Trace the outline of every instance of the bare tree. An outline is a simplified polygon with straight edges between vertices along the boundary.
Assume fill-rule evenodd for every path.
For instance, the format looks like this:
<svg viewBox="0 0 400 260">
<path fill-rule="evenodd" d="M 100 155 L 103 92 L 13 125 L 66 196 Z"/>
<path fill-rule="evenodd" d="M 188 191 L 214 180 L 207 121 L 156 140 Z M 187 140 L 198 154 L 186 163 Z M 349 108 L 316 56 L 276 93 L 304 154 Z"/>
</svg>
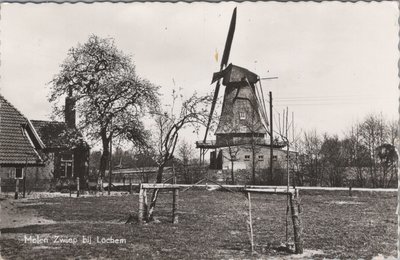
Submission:
<svg viewBox="0 0 400 260">
<path fill-rule="evenodd" d="M 376 152 L 378 160 L 378 165 L 381 171 L 381 174 L 379 179 L 378 179 L 380 187 L 387 188 L 391 184 L 393 179 L 396 174 L 397 176 L 398 162 L 399 157 L 394 145 L 390 144 L 383 144 L 378 147 Z"/>
<path fill-rule="evenodd" d="M 326 167 L 323 168 L 327 175 L 327 179 L 326 180 L 331 187 L 339 187 L 344 185 L 346 179 L 344 175 L 346 164 L 346 153 L 344 149 L 343 144 L 341 140 L 339 140 L 338 136 L 329 136 L 325 133 L 323 142 L 321 146 L 321 152 L 320 150 L 322 164 Z"/>
<path fill-rule="evenodd" d="M 114 138 L 133 141 L 137 145 L 142 145 L 146 143 L 147 135 L 142 122 L 140 119 L 147 110 L 158 106 L 158 88 L 149 82 L 136 76 L 135 67 L 130 57 L 124 54 L 116 48 L 113 38 L 105 39 L 92 35 L 87 42 L 69 50 L 66 60 L 62 63 L 60 72 L 53 77 L 49 100 L 54 103 L 54 112 L 57 116 L 63 113 L 63 108 L 60 104 L 60 98 L 67 95 L 76 102 L 76 108 L 79 118 L 79 128 L 94 140 L 101 140 L 103 149 L 100 161 L 100 174 L 103 178 L 108 164 L 110 141 Z"/>
<path fill-rule="evenodd" d="M 181 170 L 186 183 L 191 183 L 192 181 L 192 176 L 188 169 L 193 158 L 194 149 L 192 145 L 188 142 L 186 140 L 182 140 L 180 144 L 178 149 L 178 153 L 182 161 L 182 165 L 183 167 Z"/>
<path fill-rule="evenodd" d="M 181 130 L 188 126 L 193 126 L 197 131 L 201 125 L 206 125 L 208 118 L 208 111 L 206 109 L 212 100 L 211 95 L 199 96 L 196 93 L 187 99 L 182 101 L 177 113 L 174 111 L 176 103 L 178 100 L 178 95 L 173 91 L 173 103 L 170 110 L 159 111 L 155 116 L 156 127 L 158 131 L 156 141 L 155 141 L 157 148 L 157 160 L 158 168 L 156 180 L 157 183 L 161 183 L 163 179 L 163 175 L 164 169 L 168 162 L 173 159 L 175 151 L 179 138 L 179 134 Z M 155 189 L 152 195 L 151 201 L 148 207 L 146 217 L 147 221 L 153 220 L 153 214 L 159 192 L 159 190 Z"/>
<path fill-rule="evenodd" d="M 321 169 L 322 169 L 320 152 L 322 144 L 321 137 L 317 133 L 315 129 L 308 132 L 305 132 L 299 148 L 302 155 L 299 159 L 300 159 L 300 164 L 304 173 L 310 184 L 310 185 L 315 186 L 322 183 L 323 178 Z"/>
<path fill-rule="evenodd" d="M 236 183 L 234 173 L 234 163 L 239 160 L 238 159 L 237 156 L 240 150 L 240 146 L 237 146 L 231 143 L 228 143 L 227 146 L 227 150 L 228 152 L 226 156 L 224 152 L 223 155 L 223 157 L 230 161 L 231 165 L 231 184 L 235 184 Z"/>
<path fill-rule="evenodd" d="M 193 156 L 193 147 L 190 143 L 185 140 L 182 140 L 180 144 L 178 149 L 178 153 L 182 160 L 184 165 L 188 165 Z"/>
<path fill-rule="evenodd" d="M 399 142 L 399 120 L 393 120 L 386 123 L 387 130 L 387 138 L 386 143 L 388 143 L 395 146 L 398 146 Z"/>
<path fill-rule="evenodd" d="M 356 185 L 362 187 L 366 186 L 367 182 L 367 176 L 365 176 L 365 168 L 372 164 L 370 154 L 367 147 L 363 143 L 360 128 L 360 124 L 356 123 L 346 135 L 342 142 L 344 151 L 347 155 L 345 156 L 347 165 L 350 169 L 354 169 L 356 177 L 355 178 L 355 183 L 351 183 L 350 185 Z"/>
<path fill-rule="evenodd" d="M 385 128 L 382 116 L 375 115 L 371 114 L 366 117 L 363 122 L 359 125 L 362 144 L 368 149 L 370 161 L 369 167 L 370 179 L 373 187 L 378 187 L 379 185 L 378 180 L 378 176 L 376 161 L 377 156 L 376 155 L 377 148 L 384 143 L 387 136 L 387 129 Z"/>
<path fill-rule="evenodd" d="M 250 107 L 242 106 L 241 110 L 244 111 L 245 115 L 249 117 L 241 122 L 246 128 L 248 133 L 248 137 L 246 139 L 247 146 L 248 146 L 251 153 L 251 157 L 252 183 L 256 185 L 256 171 L 258 163 L 257 155 L 261 150 L 260 144 L 263 142 L 263 137 L 260 133 L 260 127 L 262 127 L 261 123 L 259 120 L 260 116 L 258 114 L 257 106 L 253 105 Z"/>
</svg>

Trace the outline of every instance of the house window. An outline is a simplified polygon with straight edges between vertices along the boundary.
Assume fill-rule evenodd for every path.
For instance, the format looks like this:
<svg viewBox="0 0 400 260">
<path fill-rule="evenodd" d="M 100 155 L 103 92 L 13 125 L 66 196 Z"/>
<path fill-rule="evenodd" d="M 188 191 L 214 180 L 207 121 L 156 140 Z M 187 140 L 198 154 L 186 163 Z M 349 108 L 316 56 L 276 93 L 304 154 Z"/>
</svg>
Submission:
<svg viewBox="0 0 400 260">
<path fill-rule="evenodd" d="M 250 159 L 250 155 L 245 155 L 244 159 L 245 161 L 249 161 Z"/>
<path fill-rule="evenodd" d="M 246 118 L 246 113 L 244 112 L 239 112 L 239 116 L 240 120 L 245 120 Z"/>
<path fill-rule="evenodd" d="M 22 179 L 23 177 L 23 169 L 21 167 L 17 167 L 19 168 L 16 168 L 15 177 L 17 179 Z"/>
<path fill-rule="evenodd" d="M 64 178 L 67 177 L 73 177 L 73 155 L 71 154 L 63 154 L 61 155 L 60 172 L 60 177 Z"/>
<path fill-rule="evenodd" d="M 258 159 L 259 161 L 263 161 L 264 160 L 264 156 L 262 155 L 258 155 Z"/>
</svg>

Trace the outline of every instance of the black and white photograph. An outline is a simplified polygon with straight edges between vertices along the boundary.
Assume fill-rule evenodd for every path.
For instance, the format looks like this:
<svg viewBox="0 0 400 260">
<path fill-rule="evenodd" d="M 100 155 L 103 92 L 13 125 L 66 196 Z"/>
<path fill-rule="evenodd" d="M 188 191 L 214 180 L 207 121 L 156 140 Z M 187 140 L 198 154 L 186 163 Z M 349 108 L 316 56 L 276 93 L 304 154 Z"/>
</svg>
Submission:
<svg viewBox="0 0 400 260">
<path fill-rule="evenodd" d="M 350 259 L 398 259 L 399 80 L 399 1 L 351 2 L 328 1 L 316 2 L 143 2 L 43 3 L 0 3 L 0 259 Z"/>
</svg>

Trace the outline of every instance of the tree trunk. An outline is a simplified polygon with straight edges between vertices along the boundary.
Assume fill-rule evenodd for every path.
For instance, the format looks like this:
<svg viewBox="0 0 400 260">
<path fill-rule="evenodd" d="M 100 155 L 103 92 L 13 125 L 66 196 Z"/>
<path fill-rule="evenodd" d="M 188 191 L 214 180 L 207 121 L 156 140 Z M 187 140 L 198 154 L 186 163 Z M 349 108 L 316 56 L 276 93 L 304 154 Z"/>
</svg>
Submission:
<svg viewBox="0 0 400 260">
<path fill-rule="evenodd" d="M 293 194 L 289 195 L 290 201 L 290 207 L 294 232 L 295 252 L 297 254 L 302 254 L 303 252 L 302 224 L 300 216 L 300 208 L 297 196 L 293 196 Z"/>
<path fill-rule="evenodd" d="M 152 195 L 150 204 L 149 204 L 145 210 L 146 220 L 146 222 L 149 222 L 153 220 L 153 215 L 157 200 L 159 192 L 159 189 L 154 189 Z M 162 181 L 163 170 L 165 166 L 164 164 L 163 164 L 158 167 L 157 177 L 156 178 L 156 183 L 161 183 Z"/>
<path fill-rule="evenodd" d="M 231 162 L 231 174 L 232 184 L 234 185 L 235 184 L 234 173 L 234 168 L 233 170 L 234 165 L 234 161 L 232 159 Z"/>
<path fill-rule="evenodd" d="M 102 193 L 103 191 L 103 182 L 105 175 L 105 170 L 107 169 L 109 160 L 109 142 L 105 134 L 103 135 L 102 136 L 102 143 L 103 149 L 102 154 L 100 160 L 99 177 L 101 181 L 101 186 L 100 188 Z"/>
<path fill-rule="evenodd" d="M 109 143 L 108 139 L 104 136 L 103 138 L 102 136 L 102 143 L 103 149 L 100 161 L 100 166 L 99 170 L 100 172 L 100 177 L 103 179 L 105 175 L 105 170 L 106 170 L 108 166 L 109 156 Z"/>
</svg>

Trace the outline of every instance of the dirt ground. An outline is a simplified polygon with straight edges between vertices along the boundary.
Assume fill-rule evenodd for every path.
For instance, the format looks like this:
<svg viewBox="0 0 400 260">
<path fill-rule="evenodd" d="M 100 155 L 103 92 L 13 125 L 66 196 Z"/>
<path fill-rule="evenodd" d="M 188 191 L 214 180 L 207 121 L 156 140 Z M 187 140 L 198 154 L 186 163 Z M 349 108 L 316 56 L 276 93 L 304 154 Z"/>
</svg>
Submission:
<svg viewBox="0 0 400 260">
<path fill-rule="evenodd" d="M 24 209 L 25 206 L 37 205 L 41 202 L 30 202 L 26 200 L 12 200 L 8 199 L 1 202 L 1 214 L 0 229 L 7 228 L 13 228 L 31 225 L 37 225 L 42 224 L 40 225 L 55 223 L 54 221 L 37 216 L 36 211 L 30 208 L 28 209 Z"/>
<path fill-rule="evenodd" d="M 129 215 L 137 216 L 138 200 L 137 194 L 115 193 L 111 196 L 83 196 L 79 198 L 66 196 L 62 194 L 37 194 L 25 199 L 15 200 L 11 198 L 1 199 L 1 259 L 68 259 L 72 258 L 87 259 L 99 258 L 108 259 L 350 259 L 396 259 L 397 225 L 396 207 L 397 203 L 396 193 L 358 192 L 349 197 L 345 192 L 301 192 L 304 251 L 303 255 L 292 255 L 286 244 L 293 245 L 293 228 L 289 217 L 286 227 L 286 198 L 278 195 L 252 195 L 252 209 L 255 248 L 255 252 L 251 253 L 248 228 L 247 201 L 243 194 L 217 191 L 190 191 L 180 193 L 179 206 L 179 224 L 171 224 L 171 212 L 172 194 L 162 193 L 156 209 L 155 222 L 140 225 L 136 222 L 125 224 Z M 288 242 L 285 238 L 288 231 Z"/>
</svg>

